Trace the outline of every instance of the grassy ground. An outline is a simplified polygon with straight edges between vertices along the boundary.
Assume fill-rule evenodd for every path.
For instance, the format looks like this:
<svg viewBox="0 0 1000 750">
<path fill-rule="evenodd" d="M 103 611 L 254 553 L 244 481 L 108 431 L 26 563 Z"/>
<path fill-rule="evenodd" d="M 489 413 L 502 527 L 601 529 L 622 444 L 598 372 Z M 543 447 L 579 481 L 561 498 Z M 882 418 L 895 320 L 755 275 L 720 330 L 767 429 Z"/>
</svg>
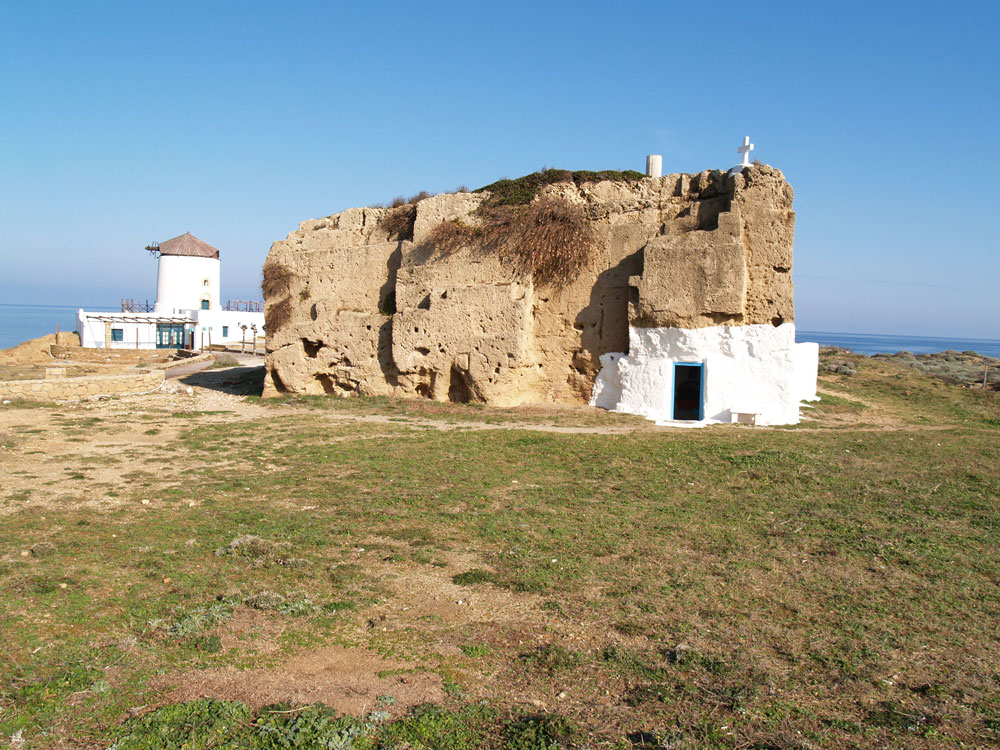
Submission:
<svg viewBox="0 0 1000 750">
<path fill-rule="evenodd" d="M 1000 545 L 1000 401 L 995 393 L 959 388 L 889 362 L 849 357 L 855 375 L 823 375 L 824 399 L 801 425 L 786 430 L 721 426 L 698 431 L 659 430 L 637 419 L 582 410 L 502 410 L 386 400 L 293 399 L 271 402 L 207 399 L 32 407 L 12 403 L 0 410 L 0 633 L 0 739 L 22 748 L 295 747 L 574 747 L 753 748 L 980 747 L 1000 743 L 1000 578 L 996 560 Z"/>
</svg>

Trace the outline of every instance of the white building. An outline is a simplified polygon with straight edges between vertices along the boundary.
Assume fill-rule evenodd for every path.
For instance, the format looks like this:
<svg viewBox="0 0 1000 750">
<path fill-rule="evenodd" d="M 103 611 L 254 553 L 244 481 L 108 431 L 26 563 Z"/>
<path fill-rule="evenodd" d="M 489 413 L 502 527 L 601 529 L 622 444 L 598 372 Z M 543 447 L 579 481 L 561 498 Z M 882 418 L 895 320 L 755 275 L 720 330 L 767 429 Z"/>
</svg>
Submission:
<svg viewBox="0 0 1000 750">
<path fill-rule="evenodd" d="M 219 250 L 188 233 L 146 248 L 158 258 L 157 295 L 153 309 L 137 309 L 124 302 L 120 313 L 107 313 L 78 311 L 77 328 L 82 346 L 94 348 L 126 348 L 133 349 L 170 348 L 201 349 L 210 345 L 250 342 L 263 333 L 264 319 L 262 304 L 254 302 L 229 302 L 224 309 L 221 304 L 221 263 Z"/>
<path fill-rule="evenodd" d="M 796 343 L 794 323 L 779 325 L 716 326 L 696 329 L 674 328 L 629 328 L 629 353 L 610 353 L 600 356 L 602 367 L 595 384 L 590 404 L 614 411 L 639 414 L 662 425 L 697 427 L 715 423 L 744 422 L 757 425 L 798 424 L 800 402 L 817 400 L 818 343 Z"/>
</svg>

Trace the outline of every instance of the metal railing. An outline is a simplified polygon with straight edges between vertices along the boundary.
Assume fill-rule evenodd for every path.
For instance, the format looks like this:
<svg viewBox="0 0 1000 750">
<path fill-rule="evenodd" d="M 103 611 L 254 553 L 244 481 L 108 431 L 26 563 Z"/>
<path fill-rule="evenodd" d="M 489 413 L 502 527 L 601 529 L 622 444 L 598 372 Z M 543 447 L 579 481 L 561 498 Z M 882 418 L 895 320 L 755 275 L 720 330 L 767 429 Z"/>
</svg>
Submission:
<svg viewBox="0 0 1000 750">
<path fill-rule="evenodd" d="M 154 312 L 154 304 L 145 299 L 145 301 L 133 299 L 129 299 L 121 298 L 121 312 L 139 313 Z"/>
<path fill-rule="evenodd" d="M 237 300 L 229 300 L 225 307 L 225 311 L 256 312 L 263 312 L 263 307 L 264 303 L 261 301 Z"/>
</svg>

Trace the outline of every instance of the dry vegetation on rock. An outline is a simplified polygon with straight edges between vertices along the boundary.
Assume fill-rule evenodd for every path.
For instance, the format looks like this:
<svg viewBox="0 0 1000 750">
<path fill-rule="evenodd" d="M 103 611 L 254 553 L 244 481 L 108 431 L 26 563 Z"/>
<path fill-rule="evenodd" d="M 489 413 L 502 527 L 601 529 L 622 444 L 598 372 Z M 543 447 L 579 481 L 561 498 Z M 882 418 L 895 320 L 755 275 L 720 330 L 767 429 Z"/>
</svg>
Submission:
<svg viewBox="0 0 1000 750">
<path fill-rule="evenodd" d="M 290 322 L 293 312 L 291 293 L 291 287 L 295 279 L 294 271 L 279 263 L 266 263 L 263 267 L 262 291 L 267 302 L 265 309 L 265 329 L 270 334 L 279 331 Z"/>
<path fill-rule="evenodd" d="M 574 279 L 591 262 L 595 248 L 595 235 L 583 206 L 571 204 L 563 198 L 544 197 L 535 200 L 523 207 L 501 206 L 484 211 L 485 220 L 482 230 L 481 246 L 486 250 L 496 252 L 504 263 L 520 273 L 531 276 L 538 285 L 565 283 Z"/>
<path fill-rule="evenodd" d="M 493 206 L 480 211 L 478 225 L 472 226 L 456 219 L 442 222 L 433 228 L 424 243 L 429 249 L 441 255 L 448 255 L 464 247 L 471 247 L 475 253 L 496 254 L 504 265 L 518 275 L 532 278 L 537 285 L 566 283 L 571 281 L 591 262 L 595 248 L 595 235 L 582 206 L 571 204 L 562 198 L 544 197 L 525 205 L 509 205 Z"/>
<path fill-rule="evenodd" d="M 382 218 L 380 224 L 390 237 L 399 240 L 412 240 L 416 215 L 416 207 L 419 202 L 433 196 L 428 191 L 422 191 L 408 198 L 397 196 L 390 204 L 389 209 Z"/>
</svg>

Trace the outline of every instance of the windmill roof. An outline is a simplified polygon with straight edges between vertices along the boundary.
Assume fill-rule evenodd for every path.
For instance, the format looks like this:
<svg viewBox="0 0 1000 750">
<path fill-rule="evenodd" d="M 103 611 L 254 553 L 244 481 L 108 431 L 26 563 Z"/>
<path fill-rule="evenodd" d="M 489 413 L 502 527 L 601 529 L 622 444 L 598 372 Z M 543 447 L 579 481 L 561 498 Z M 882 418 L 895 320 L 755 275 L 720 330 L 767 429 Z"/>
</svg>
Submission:
<svg viewBox="0 0 1000 750">
<path fill-rule="evenodd" d="M 187 232 L 187 233 L 160 243 L 158 248 L 161 255 L 205 257 L 218 259 L 220 255 L 219 250 Z"/>
</svg>

